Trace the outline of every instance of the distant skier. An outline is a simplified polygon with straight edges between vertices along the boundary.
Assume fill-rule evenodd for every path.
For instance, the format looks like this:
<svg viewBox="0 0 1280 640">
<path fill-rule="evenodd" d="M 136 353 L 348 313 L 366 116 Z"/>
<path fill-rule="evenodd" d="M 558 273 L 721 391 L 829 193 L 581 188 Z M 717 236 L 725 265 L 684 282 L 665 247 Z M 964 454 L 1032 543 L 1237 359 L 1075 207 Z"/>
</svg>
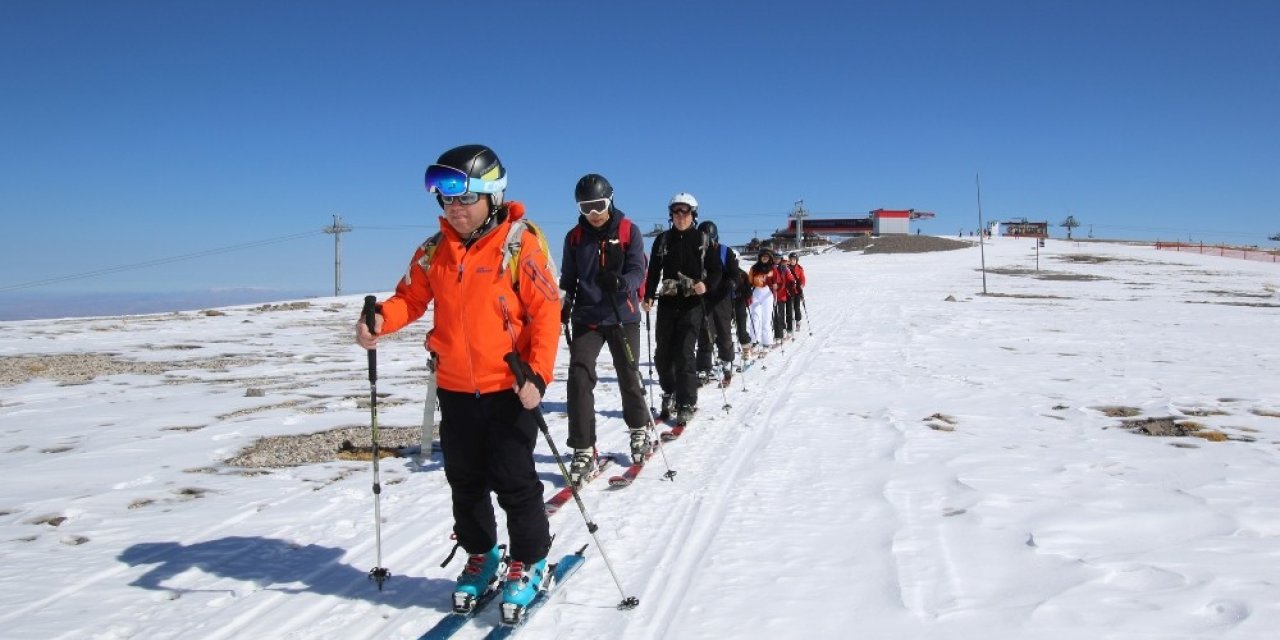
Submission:
<svg viewBox="0 0 1280 640">
<path fill-rule="evenodd" d="M 792 314 L 791 297 L 791 289 L 794 283 L 795 279 L 789 267 L 786 255 L 780 255 L 775 266 L 777 278 L 777 285 L 774 290 L 775 297 L 774 336 L 779 341 L 791 338 L 794 327 L 794 318 Z"/>
<path fill-rule="evenodd" d="M 799 254 L 794 252 L 790 254 L 790 264 L 792 272 L 795 277 L 795 285 L 792 291 L 793 311 L 797 328 L 803 318 L 803 307 L 804 291 L 807 281 L 804 268 L 799 264 Z"/>
<path fill-rule="evenodd" d="M 704 295 L 706 318 L 703 331 L 699 332 L 696 357 L 700 381 L 707 382 L 716 379 L 727 381 L 732 375 L 735 350 L 732 331 L 733 307 L 740 270 L 737 254 L 732 248 L 720 242 L 717 228 L 714 222 L 707 220 L 699 223 L 697 229 L 708 237 L 708 250 L 722 266 L 721 284 Z M 713 349 L 719 357 L 718 365 L 713 362 Z"/>
<path fill-rule="evenodd" d="M 755 348 L 768 349 L 774 345 L 774 312 L 775 300 L 774 291 L 777 287 L 777 273 L 772 259 L 773 253 L 768 249 L 761 249 L 756 262 L 749 271 L 752 288 L 752 295 L 748 315 L 749 329 L 753 344 L 749 355 L 755 355 Z"/>
</svg>

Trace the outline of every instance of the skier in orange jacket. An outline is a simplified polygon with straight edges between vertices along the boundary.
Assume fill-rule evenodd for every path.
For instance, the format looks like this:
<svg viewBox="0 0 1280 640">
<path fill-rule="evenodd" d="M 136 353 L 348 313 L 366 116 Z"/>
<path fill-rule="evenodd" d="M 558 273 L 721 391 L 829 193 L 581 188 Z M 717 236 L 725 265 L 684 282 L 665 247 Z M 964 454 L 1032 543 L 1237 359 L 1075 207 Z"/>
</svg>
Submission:
<svg viewBox="0 0 1280 640">
<path fill-rule="evenodd" d="M 467 145 L 448 150 L 426 171 L 426 184 L 443 209 L 439 232 L 416 251 L 393 296 L 378 305 L 373 334 L 362 321 L 357 326 L 357 344 L 367 349 L 376 348 L 378 336 L 389 334 L 419 319 L 434 300 L 434 325 L 428 336 L 427 349 L 438 356 L 437 377 L 445 474 L 452 490 L 454 533 L 470 557 L 454 591 L 454 609 L 467 610 L 476 598 L 503 578 L 491 492 L 507 515 L 510 562 L 502 589 L 503 601 L 526 605 L 542 582 L 551 539 L 543 499 L 543 486 L 532 460 L 539 429 L 531 409 L 537 408 L 551 378 L 560 334 L 559 292 L 550 259 L 538 237 L 520 222 L 525 208 L 519 202 L 503 202 L 507 174 L 493 150 L 482 145 Z M 525 368 L 526 381 L 521 387 L 503 357 L 515 351 Z"/>
</svg>

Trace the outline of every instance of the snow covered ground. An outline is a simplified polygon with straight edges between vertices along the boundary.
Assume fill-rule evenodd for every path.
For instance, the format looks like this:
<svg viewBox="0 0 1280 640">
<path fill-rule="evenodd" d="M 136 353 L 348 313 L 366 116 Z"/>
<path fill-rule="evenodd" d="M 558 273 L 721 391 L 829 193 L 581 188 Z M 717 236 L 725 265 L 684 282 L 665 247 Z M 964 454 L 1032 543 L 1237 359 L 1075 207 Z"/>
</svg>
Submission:
<svg viewBox="0 0 1280 640">
<path fill-rule="evenodd" d="M 998 239 L 985 246 L 988 296 L 982 296 L 979 248 L 924 254 L 831 253 L 807 258 L 810 316 L 798 337 L 739 377 L 727 394 L 703 388 L 697 422 L 664 451 L 676 481 L 661 481 L 661 460 L 630 488 L 612 492 L 599 480 L 582 493 L 634 611 L 615 610 L 622 596 L 593 544 L 583 570 L 524 631 L 535 638 L 843 638 L 887 639 L 1280 638 L 1280 293 L 1280 266 L 1115 244 L 1049 241 L 1036 272 L 1032 240 Z M 370 463 L 340 460 L 259 471 L 224 462 L 261 437 L 369 426 L 365 356 L 350 340 L 360 295 L 273 308 L 233 307 L 224 312 L 0 323 L 0 637 L 13 638 L 414 638 L 445 614 L 461 559 L 440 568 L 451 546 L 449 496 L 438 461 L 390 458 L 381 463 L 383 564 L 394 576 L 380 592 L 365 577 L 376 561 Z M 421 423 L 424 325 L 380 343 L 379 423 L 385 429 Z M 627 445 L 615 383 L 605 356 L 597 401 L 602 450 L 622 453 Z M 572 503 L 552 517 L 558 555 L 593 541 Z M 1174 418 L 1202 436 L 1153 437 L 1122 426 L 1123 419 Z M 564 378 L 551 386 L 545 408 L 558 446 L 565 447 Z M 562 484 L 544 442 L 538 460 L 549 490 Z M 458 636 L 480 638 L 497 617 L 492 610 Z M 112 375 L 65 377 L 73 366 Z"/>
</svg>

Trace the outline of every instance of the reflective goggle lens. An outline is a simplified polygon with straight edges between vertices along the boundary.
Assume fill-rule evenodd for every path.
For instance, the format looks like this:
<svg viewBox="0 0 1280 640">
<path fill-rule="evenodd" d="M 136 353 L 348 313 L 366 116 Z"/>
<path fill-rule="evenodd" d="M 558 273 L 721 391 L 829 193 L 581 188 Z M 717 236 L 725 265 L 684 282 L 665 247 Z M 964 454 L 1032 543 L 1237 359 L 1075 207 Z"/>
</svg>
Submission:
<svg viewBox="0 0 1280 640">
<path fill-rule="evenodd" d="M 692 209 L 682 206 L 677 206 L 670 208 L 670 213 L 674 215 L 689 215 L 692 213 Z"/>
<path fill-rule="evenodd" d="M 581 213 L 587 215 L 594 213 L 602 213 L 608 211 L 609 207 L 609 198 L 603 198 L 585 201 L 581 201 L 577 203 Z"/>
<path fill-rule="evenodd" d="M 463 171 L 446 166 L 433 164 L 428 167 L 425 174 L 425 183 L 428 191 L 435 192 L 445 196 L 457 196 L 468 191 L 469 178 Z"/>
<path fill-rule="evenodd" d="M 474 204 L 479 201 L 480 194 L 472 192 L 465 192 L 455 196 L 436 195 L 438 200 L 442 206 L 452 204 L 456 201 L 461 204 L 466 205 Z"/>
</svg>

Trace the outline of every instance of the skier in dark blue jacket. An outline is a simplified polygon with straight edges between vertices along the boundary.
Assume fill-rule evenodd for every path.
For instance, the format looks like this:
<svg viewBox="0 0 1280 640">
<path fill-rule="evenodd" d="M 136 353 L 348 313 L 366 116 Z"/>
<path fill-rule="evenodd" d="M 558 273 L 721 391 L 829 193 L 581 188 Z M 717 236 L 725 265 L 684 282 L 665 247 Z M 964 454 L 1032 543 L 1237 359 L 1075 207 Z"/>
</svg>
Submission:
<svg viewBox="0 0 1280 640">
<path fill-rule="evenodd" d="M 640 343 L 640 292 L 646 277 L 646 260 L 642 232 L 613 203 L 614 190 L 606 178 L 597 174 L 586 174 L 576 185 L 575 196 L 580 214 L 578 223 L 565 237 L 559 286 L 564 292 L 561 322 L 571 325 L 570 359 L 568 378 L 568 403 L 569 433 L 567 445 L 575 450 L 569 471 L 570 481 L 580 485 L 597 467 L 594 390 L 597 383 L 596 364 L 603 345 L 609 345 L 622 397 L 624 419 L 629 429 L 632 459 L 640 463 L 651 448 L 648 427 L 651 418 L 635 359 Z"/>
</svg>

